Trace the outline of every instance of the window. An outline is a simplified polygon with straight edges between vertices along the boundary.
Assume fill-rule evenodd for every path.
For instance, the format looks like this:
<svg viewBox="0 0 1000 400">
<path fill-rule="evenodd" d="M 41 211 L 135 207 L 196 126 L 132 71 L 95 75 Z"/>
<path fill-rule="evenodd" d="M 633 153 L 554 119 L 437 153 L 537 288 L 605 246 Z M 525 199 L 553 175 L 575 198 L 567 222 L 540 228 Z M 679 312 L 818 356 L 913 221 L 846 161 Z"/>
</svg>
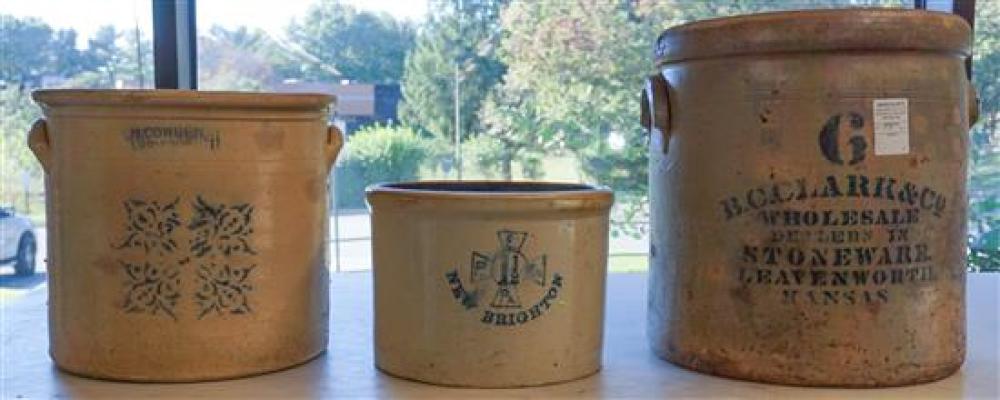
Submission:
<svg viewBox="0 0 1000 400">
<path fill-rule="evenodd" d="M 969 237 L 970 255 L 969 266 L 971 271 L 1000 271 L 1000 78 L 1000 2 L 990 1 L 981 1 L 976 3 L 974 54 L 973 58 L 972 79 L 980 98 L 980 118 L 972 132 L 970 151 L 969 200 Z"/>
<path fill-rule="evenodd" d="M 200 1 L 196 7 L 197 82 L 203 90 L 319 91 L 338 95 L 340 102 L 332 121 L 348 133 L 348 144 L 331 176 L 331 261 L 336 271 L 370 269 L 370 232 L 362 188 L 374 182 L 425 179 L 534 179 L 597 183 L 615 188 L 618 201 L 613 213 L 610 271 L 646 270 L 647 234 L 645 135 L 641 132 L 635 98 L 641 78 L 651 70 L 649 51 L 658 32 L 672 25 L 699 19 L 772 10 L 864 6 L 913 7 L 911 0 L 832 0 L 683 2 L 679 1 L 576 2 L 481 0 L 376 1 L 356 0 L 240 1 L 241 12 L 234 13 L 230 2 Z M 30 217 L 44 236 L 41 171 L 23 145 L 23 133 L 39 112 L 27 96 L 35 87 L 146 88 L 153 87 L 152 2 L 148 0 L 112 0 L 96 3 L 61 0 L 6 2 L 2 9 L 2 144 L 0 204 Z M 980 271 L 1000 269 L 1000 104 L 1000 2 L 982 1 L 977 3 L 974 81 L 982 100 L 980 123 L 974 128 L 970 155 L 969 212 L 970 269 Z M 917 0 L 915 5 L 936 10 L 952 10 L 951 0 Z"/>
<path fill-rule="evenodd" d="M 427 15 L 407 9 L 389 15 L 369 2 L 302 1 L 285 4 L 247 3 L 257 11 L 246 15 L 273 15 L 271 20 L 253 20 L 199 3 L 199 79 L 204 89 L 299 91 L 322 91 L 338 95 L 339 101 L 335 122 L 344 127 L 349 141 L 330 180 L 334 189 L 331 257 L 336 270 L 370 269 L 370 232 L 362 189 L 375 182 L 423 179 L 536 179 L 597 183 L 615 188 L 618 204 L 614 210 L 610 266 L 611 271 L 645 271 L 648 247 L 645 195 L 646 178 L 645 139 L 639 128 L 634 96 L 651 65 L 648 52 L 659 29 L 690 20 L 768 10 L 870 4 L 903 5 L 892 1 L 818 1 L 746 3 L 717 2 L 688 7 L 668 2 L 596 3 L 592 5 L 558 2 L 456 1 L 427 1 Z M 543 35 L 572 35 L 580 42 L 567 47 L 550 46 L 555 53 L 544 57 L 530 44 Z M 561 26 L 560 20 L 575 20 L 576 26 Z"/>
<path fill-rule="evenodd" d="M 3 264 L 0 268 L 0 300 L 18 295 L 45 283 L 45 214 L 43 176 L 39 165 L 25 145 L 26 132 L 41 111 L 30 100 L 30 92 L 39 88 L 148 88 L 154 87 L 151 2 L 146 0 L 111 0 L 95 2 L 57 0 L 5 1 L 0 7 L 0 207 L 7 208 L 17 220 L 32 221 L 37 239 L 36 274 L 29 276 L 13 276 L 13 264 Z M 4 254 L 17 250 L 20 233 L 1 238 L 0 249 Z"/>
</svg>

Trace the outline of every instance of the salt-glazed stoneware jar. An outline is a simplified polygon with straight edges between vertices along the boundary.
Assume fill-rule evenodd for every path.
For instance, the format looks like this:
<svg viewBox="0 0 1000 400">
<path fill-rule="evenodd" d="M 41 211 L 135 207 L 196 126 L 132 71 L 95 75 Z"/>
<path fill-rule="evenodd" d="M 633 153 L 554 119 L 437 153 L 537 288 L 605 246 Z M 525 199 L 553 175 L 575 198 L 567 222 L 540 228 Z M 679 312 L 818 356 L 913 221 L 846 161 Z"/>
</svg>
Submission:
<svg viewBox="0 0 1000 400">
<path fill-rule="evenodd" d="M 331 97 L 325 95 L 204 92 L 154 90 L 39 90 L 32 95 L 45 114 L 31 129 L 28 142 L 46 172 L 48 247 L 50 354 L 60 369 L 85 376 L 136 381 L 192 381 L 244 376 L 288 367 L 308 360 L 325 350 L 328 334 L 328 272 L 326 264 L 327 174 L 342 144 L 341 134 L 326 123 Z"/>
<path fill-rule="evenodd" d="M 958 370 L 965 355 L 966 162 L 969 126 L 976 118 L 975 95 L 963 69 L 971 41 L 970 28 L 959 16 L 921 11 L 859 9 L 761 14 L 703 21 L 668 29 L 660 37 L 655 51 L 660 72 L 648 80 L 643 106 L 644 122 L 651 132 L 650 155 L 651 250 L 648 327 L 651 345 L 660 356 L 691 369 L 732 377 L 787 384 L 862 387 L 904 385 L 941 379 Z"/>
<path fill-rule="evenodd" d="M 607 257 L 609 209 L 614 199 L 610 191 L 585 185 L 547 183 L 469 181 L 384 184 L 368 188 L 367 197 L 372 217 L 374 266 L 375 360 L 378 368 L 392 375 L 436 384 L 478 387 L 511 387 L 535 385 L 571 380 L 597 372 L 601 364 L 604 299 Z"/>
</svg>

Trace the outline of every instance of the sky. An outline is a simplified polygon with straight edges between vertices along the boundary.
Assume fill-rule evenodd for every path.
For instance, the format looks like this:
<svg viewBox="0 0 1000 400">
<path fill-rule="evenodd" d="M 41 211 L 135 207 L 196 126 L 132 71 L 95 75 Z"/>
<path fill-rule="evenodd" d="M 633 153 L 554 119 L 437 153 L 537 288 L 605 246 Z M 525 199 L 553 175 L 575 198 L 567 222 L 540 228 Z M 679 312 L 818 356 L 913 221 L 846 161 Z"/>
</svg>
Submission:
<svg viewBox="0 0 1000 400">
<path fill-rule="evenodd" d="M 31 16 L 39 18 L 55 28 L 73 28 L 79 33 L 78 46 L 83 46 L 88 38 L 102 25 L 112 24 L 122 28 L 134 28 L 137 22 L 142 31 L 152 32 L 151 0 L 0 0 L 0 13 L 21 17 Z M 198 0 L 196 9 L 199 28 L 207 28 L 216 24 L 228 27 L 241 26 L 258 27 L 274 35 L 281 36 L 290 19 L 304 15 L 308 7 L 318 0 Z M 427 0 L 341 0 L 362 10 L 385 12 L 399 19 L 407 19 L 418 22 L 423 20 L 427 9 Z"/>
</svg>

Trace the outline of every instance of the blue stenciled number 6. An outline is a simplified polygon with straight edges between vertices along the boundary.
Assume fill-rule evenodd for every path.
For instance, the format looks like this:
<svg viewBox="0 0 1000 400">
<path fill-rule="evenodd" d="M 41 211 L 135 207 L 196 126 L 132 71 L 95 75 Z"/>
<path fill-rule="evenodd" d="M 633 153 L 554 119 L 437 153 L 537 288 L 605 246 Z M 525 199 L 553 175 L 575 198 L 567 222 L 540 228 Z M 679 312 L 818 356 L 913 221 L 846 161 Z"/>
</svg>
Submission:
<svg viewBox="0 0 1000 400">
<path fill-rule="evenodd" d="M 840 152 L 840 132 L 841 121 L 844 114 L 837 114 L 830 117 L 826 122 L 821 130 L 819 137 L 819 143 L 820 149 L 825 158 L 831 162 L 840 165 L 844 164 Z M 849 124 L 852 131 L 848 143 L 851 147 L 851 157 L 847 165 L 854 165 L 864 160 L 868 144 L 863 132 L 864 122 L 864 117 L 860 114 L 856 112 L 850 112 L 846 114 L 849 119 Z"/>
</svg>

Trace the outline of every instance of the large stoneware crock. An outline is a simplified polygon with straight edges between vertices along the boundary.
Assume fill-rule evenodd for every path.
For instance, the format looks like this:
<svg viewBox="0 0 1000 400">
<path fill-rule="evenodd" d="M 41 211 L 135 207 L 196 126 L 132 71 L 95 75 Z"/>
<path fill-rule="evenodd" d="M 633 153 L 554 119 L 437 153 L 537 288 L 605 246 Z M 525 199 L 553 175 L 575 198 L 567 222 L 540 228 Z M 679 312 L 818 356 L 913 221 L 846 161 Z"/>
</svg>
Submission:
<svg viewBox="0 0 1000 400">
<path fill-rule="evenodd" d="M 761 14 L 703 21 L 666 30 L 657 41 L 658 74 L 649 79 L 643 104 L 645 123 L 651 132 L 650 167 L 651 238 L 649 338 L 656 353 L 690 369 L 732 377 L 799 385 L 852 386 L 891 386 L 938 380 L 958 370 L 965 352 L 966 163 L 969 129 L 976 116 L 974 95 L 964 69 L 971 38 L 969 26 L 958 16 L 924 11 L 858 9 Z"/>
</svg>

